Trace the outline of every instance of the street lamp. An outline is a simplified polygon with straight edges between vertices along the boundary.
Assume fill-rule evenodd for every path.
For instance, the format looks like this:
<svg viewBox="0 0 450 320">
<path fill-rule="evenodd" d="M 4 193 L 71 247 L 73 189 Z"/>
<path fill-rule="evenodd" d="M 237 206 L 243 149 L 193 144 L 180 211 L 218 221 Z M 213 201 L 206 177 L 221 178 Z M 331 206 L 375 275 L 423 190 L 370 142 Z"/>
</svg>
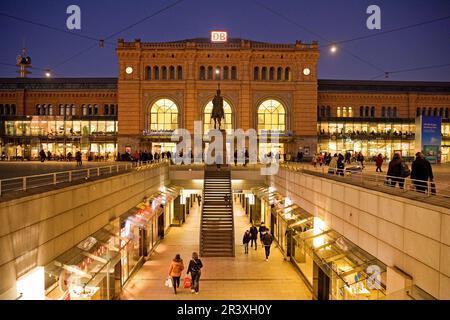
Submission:
<svg viewBox="0 0 450 320">
<path fill-rule="evenodd" d="M 332 45 L 330 48 L 330 52 L 333 53 L 335 53 L 337 50 L 337 46 L 336 45 Z"/>
</svg>

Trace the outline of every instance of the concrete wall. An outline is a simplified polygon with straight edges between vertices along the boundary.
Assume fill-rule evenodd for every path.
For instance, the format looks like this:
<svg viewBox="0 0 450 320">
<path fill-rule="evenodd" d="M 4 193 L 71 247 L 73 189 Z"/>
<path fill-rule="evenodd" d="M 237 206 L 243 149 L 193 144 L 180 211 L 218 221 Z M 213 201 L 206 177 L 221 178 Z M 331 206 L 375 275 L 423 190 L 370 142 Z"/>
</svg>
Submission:
<svg viewBox="0 0 450 320">
<path fill-rule="evenodd" d="M 450 209 L 430 205 L 405 198 L 363 188 L 282 168 L 280 168 L 278 175 L 268 178 L 270 185 L 276 188 L 278 192 L 290 198 L 313 215 L 321 217 L 329 226 L 342 234 L 353 242 L 379 259 L 389 266 L 396 266 L 413 277 L 413 283 L 420 287 L 438 299 L 450 299 Z"/>
<path fill-rule="evenodd" d="M 169 183 L 168 165 L 162 165 L 156 168 L 144 169 L 100 180 L 42 193 L 18 199 L 0 203 L 0 299 L 16 299 L 16 291 L 15 286 L 16 278 L 36 266 L 44 266 L 61 254 L 104 226 L 110 221 L 118 217 L 142 201 L 144 197 L 158 191 L 160 187 Z"/>
</svg>

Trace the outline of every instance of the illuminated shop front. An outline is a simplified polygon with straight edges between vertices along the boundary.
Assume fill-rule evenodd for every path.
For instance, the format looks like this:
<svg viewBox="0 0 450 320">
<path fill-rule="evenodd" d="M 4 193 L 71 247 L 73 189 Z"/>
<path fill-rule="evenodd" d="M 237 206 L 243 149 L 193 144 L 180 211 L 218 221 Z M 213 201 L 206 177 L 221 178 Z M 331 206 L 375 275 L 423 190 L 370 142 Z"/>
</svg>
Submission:
<svg viewBox="0 0 450 320">
<path fill-rule="evenodd" d="M 102 116 L 84 118 L 73 116 L 74 117 L 56 116 L 19 116 L 21 117 L 7 118 L 2 123 L 0 129 L 2 138 L 0 143 L 2 152 L 10 159 L 28 159 L 33 160 L 39 158 L 39 153 L 42 149 L 46 152 L 50 151 L 54 159 L 65 158 L 70 152 L 74 158 L 76 151 L 80 150 L 86 159 L 90 156 L 94 159 L 113 159 L 117 149 L 117 144 L 116 140 L 117 132 L 117 122 L 114 117 Z"/>
</svg>

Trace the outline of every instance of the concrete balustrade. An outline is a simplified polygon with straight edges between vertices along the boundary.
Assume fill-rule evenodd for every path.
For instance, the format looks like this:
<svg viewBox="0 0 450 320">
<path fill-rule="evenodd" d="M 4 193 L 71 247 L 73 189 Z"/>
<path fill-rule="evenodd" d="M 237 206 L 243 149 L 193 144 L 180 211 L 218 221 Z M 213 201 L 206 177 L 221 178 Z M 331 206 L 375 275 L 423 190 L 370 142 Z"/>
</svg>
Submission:
<svg viewBox="0 0 450 320">
<path fill-rule="evenodd" d="M 9 201 L 0 202 L 0 299 L 13 299 L 17 298 L 15 285 L 16 279 L 33 267 L 46 265 L 58 256 L 124 213 L 142 201 L 144 197 L 158 191 L 160 187 L 169 184 L 169 171 L 167 163 L 144 168 L 108 178 L 32 195 Z"/>
<path fill-rule="evenodd" d="M 360 247 L 372 254 L 389 266 L 396 266 L 412 277 L 414 283 L 438 299 L 450 299 L 450 209 L 445 207 L 427 204 L 406 198 L 364 188 L 325 178 L 310 175 L 306 173 L 294 171 L 281 167 L 277 175 L 268 177 L 269 184 L 282 194 L 291 198 L 293 202 L 298 204 L 311 213 L 322 218 L 329 226 L 342 234 Z"/>
</svg>

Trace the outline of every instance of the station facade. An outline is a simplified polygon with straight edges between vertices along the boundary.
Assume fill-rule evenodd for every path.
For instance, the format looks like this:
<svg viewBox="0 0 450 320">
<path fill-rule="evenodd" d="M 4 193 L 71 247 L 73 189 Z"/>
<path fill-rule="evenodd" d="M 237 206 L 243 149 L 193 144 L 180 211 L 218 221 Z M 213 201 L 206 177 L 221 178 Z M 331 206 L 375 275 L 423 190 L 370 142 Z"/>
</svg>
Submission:
<svg viewBox="0 0 450 320">
<path fill-rule="evenodd" d="M 141 151 L 175 151 L 175 143 L 170 140 L 173 130 L 182 127 L 194 133 L 194 121 L 201 121 L 204 133 L 212 126 L 210 119 L 213 98 L 219 85 L 224 98 L 225 128 L 230 134 L 232 129 L 255 129 L 259 138 L 259 157 L 269 152 L 282 154 L 282 159 L 293 159 L 299 150 L 307 157 L 316 152 L 332 152 L 361 151 L 367 158 L 380 154 L 389 159 L 397 151 L 407 158 L 415 154 L 415 118 L 420 115 L 442 117 L 441 161 L 449 161 L 450 131 L 450 83 L 340 80 L 317 80 L 317 67 L 319 51 L 317 42 L 307 44 L 300 41 L 289 44 L 274 44 L 241 39 L 230 39 L 225 43 L 211 43 L 210 39 L 199 38 L 187 40 L 159 43 L 146 43 L 139 40 L 128 42 L 119 39 L 116 51 L 118 59 L 118 78 L 54 79 L 21 78 L 17 79 L 0 79 L 0 146 L 6 158 L 36 158 L 41 148 L 63 158 L 80 149 L 86 158 L 113 159 L 117 153 Z M 276 142 L 261 138 L 269 133 L 278 138 Z"/>
</svg>

